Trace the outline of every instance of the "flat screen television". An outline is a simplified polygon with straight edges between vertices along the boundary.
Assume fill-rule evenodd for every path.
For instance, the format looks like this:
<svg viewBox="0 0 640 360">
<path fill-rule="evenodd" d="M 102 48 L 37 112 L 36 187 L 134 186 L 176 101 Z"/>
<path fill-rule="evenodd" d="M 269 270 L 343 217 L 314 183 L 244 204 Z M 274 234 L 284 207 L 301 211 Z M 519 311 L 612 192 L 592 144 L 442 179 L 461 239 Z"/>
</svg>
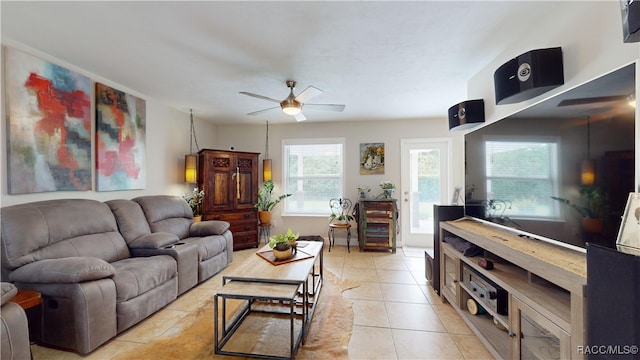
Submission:
<svg viewBox="0 0 640 360">
<path fill-rule="evenodd" d="M 465 215 L 518 230 L 522 236 L 531 236 L 584 248 L 588 242 L 615 248 L 615 241 L 629 192 L 634 192 L 635 152 L 636 141 L 635 126 L 635 107 L 629 102 L 635 98 L 635 64 L 631 64 L 500 120 L 475 129 L 465 135 Z M 585 207 L 595 212 L 589 217 L 596 220 L 585 220 Z M 588 206 L 591 199 L 591 204 L 604 206 Z"/>
</svg>

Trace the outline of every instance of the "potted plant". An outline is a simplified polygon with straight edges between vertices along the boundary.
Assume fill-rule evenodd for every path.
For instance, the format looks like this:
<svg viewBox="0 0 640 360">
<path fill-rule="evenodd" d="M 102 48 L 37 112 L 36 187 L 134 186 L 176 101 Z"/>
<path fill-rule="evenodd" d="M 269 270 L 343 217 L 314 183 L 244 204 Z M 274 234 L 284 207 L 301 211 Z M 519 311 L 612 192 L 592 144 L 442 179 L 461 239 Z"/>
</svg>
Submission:
<svg viewBox="0 0 640 360">
<path fill-rule="evenodd" d="M 258 213 L 261 224 L 269 224 L 271 220 L 271 212 L 274 207 L 287 197 L 291 196 L 293 194 L 283 194 L 279 196 L 272 200 L 272 195 L 274 188 L 274 183 L 271 181 L 266 181 L 258 192 L 258 202 L 253 206 L 258 209 Z"/>
<path fill-rule="evenodd" d="M 355 217 L 349 214 L 346 214 L 342 213 L 338 214 L 332 213 L 329 217 L 329 222 L 343 223 L 345 224 L 351 221 L 355 221 Z"/>
<path fill-rule="evenodd" d="M 378 197 L 384 199 L 388 199 L 392 198 L 395 189 L 395 185 L 389 181 L 383 181 L 379 184 L 382 189 L 382 193 Z"/>
<path fill-rule="evenodd" d="M 289 259 L 296 252 L 297 248 L 297 240 L 299 237 L 299 233 L 294 234 L 290 227 L 286 233 L 281 233 L 276 235 L 269 238 L 269 246 L 272 250 L 275 257 L 278 261 Z"/>
<path fill-rule="evenodd" d="M 584 186 L 580 188 L 581 203 L 576 203 L 564 198 L 556 197 L 550 197 L 576 210 L 582 217 L 581 223 L 584 230 L 589 233 L 596 234 L 600 234 L 604 229 L 604 219 L 608 206 L 608 200 L 605 194 L 596 186 Z"/>
<path fill-rule="evenodd" d="M 357 187 L 360 198 L 364 199 L 368 196 L 367 195 L 371 190 L 372 189 L 368 186 L 364 185 L 360 185 Z"/>
<path fill-rule="evenodd" d="M 199 190 L 197 186 L 193 190 L 191 195 L 186 195 L 182 197 L 186 200 L 192 211 L 195 223 L 201 221 L 202 215 L 202 205 L 205 193 L 204 190 Z"/>
</svg>

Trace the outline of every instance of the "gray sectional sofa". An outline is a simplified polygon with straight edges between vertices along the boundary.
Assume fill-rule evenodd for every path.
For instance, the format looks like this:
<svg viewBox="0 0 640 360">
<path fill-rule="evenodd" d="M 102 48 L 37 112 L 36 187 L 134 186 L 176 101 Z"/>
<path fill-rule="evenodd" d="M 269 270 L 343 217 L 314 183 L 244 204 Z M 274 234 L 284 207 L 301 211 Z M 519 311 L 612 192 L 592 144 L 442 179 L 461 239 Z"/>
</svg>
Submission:
<svg viewBox="0 0 640 360">
<path fill-rule="evenodd" d="M 215 221 L 193 223 L 191 210 L 182 198 L 171 196 L 145 196 L 130 200 L 113 200 L 105 202 L 83 199 L 52 200 L 9 206 L 1 209 L 1 242 L 2 280 L 14 283 L 17 287 L 36 290 L 42 293 L 42 314 L 37 324 L 30 324 L 37 342 L 86 354 L 173 301 L 181 294 L 225 268 L 232 259 L 232 236 L 227 222 Z"/>
<path fill-rule="evenodd" d="M 25 312 L 21 306 L 10 301 L 16 296 L 18 290 L 13 284 L 6 282 L 1 282 L 1 300 L 0 345 L 0 359 L 4 360 L 21 359 L 30 359 L 31 355 L 28 328 L 28 321 Z"/>
</svg>

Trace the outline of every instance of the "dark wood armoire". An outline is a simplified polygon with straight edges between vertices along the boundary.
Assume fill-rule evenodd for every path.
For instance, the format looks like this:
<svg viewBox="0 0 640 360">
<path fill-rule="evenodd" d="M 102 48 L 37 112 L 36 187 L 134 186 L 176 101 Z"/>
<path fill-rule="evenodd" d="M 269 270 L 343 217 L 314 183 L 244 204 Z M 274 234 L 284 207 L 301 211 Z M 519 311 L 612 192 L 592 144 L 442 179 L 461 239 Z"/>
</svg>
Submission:
<svg viewBox="0 0 640 360">
<path fill-rule="evenodd" d="M 257 203 L 258 181 L 258 153 L 205 149 L 201 149 L 199 153 L 198 186 L 205 191 L 205 197 L 203 203 L 203 220 L 220 220 L 229 222 L 234 241 L 234 250 L 249 248 L 258 246 L 258 230 L 257 209 L 253 206 Z"/>
</svg>

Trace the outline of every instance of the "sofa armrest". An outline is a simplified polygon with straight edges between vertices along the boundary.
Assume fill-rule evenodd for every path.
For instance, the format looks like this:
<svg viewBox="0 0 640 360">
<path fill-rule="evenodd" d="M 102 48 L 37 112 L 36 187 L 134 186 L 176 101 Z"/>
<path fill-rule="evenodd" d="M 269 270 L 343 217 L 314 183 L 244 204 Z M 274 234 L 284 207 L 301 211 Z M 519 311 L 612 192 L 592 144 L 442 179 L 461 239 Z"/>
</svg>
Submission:
<svg viewBox="0 0 640 360">
<path fill-rule="evenodd" d="M 157 249 L 162 248 L 168 245 L 174 244 L 180 240 L 176 234 L 165 232 L 157 232 L 144 235 L 128 243 L 128 247 L 133 250 L 134 249 Z"/>
<path fill-rule="evenodd" d="M 15 285 L 11 283 L 7 282 L 2 282 L 1 285 L 1 305 L 3 305 L 9 301 L 14 297 L 15 297 L 18 291 Z"/>
<path fill-rule="evenodd" d="M 56 283 L 67 283 L 69 284 L 112 277 L 115 273 L 115 268 L 110 264 L 102 259 L 90 257 L 66 257 L 68 258 L 47 259 L 38 261 L 28 264 L 16 269 L 9 275 L 10 280 L 23 283 L 41 283 L 45 284 Z"/>
<path fill-rule="evenodd" d="M 229 229 L 230 225 L 227 221 L 212 220 L 208 220 L 210 221 L 205 221 L 194 223 L 190 226 L 189 233 L 190 237 L 201 237 L 213 235 L 221 235 Z"/>
</svg>

